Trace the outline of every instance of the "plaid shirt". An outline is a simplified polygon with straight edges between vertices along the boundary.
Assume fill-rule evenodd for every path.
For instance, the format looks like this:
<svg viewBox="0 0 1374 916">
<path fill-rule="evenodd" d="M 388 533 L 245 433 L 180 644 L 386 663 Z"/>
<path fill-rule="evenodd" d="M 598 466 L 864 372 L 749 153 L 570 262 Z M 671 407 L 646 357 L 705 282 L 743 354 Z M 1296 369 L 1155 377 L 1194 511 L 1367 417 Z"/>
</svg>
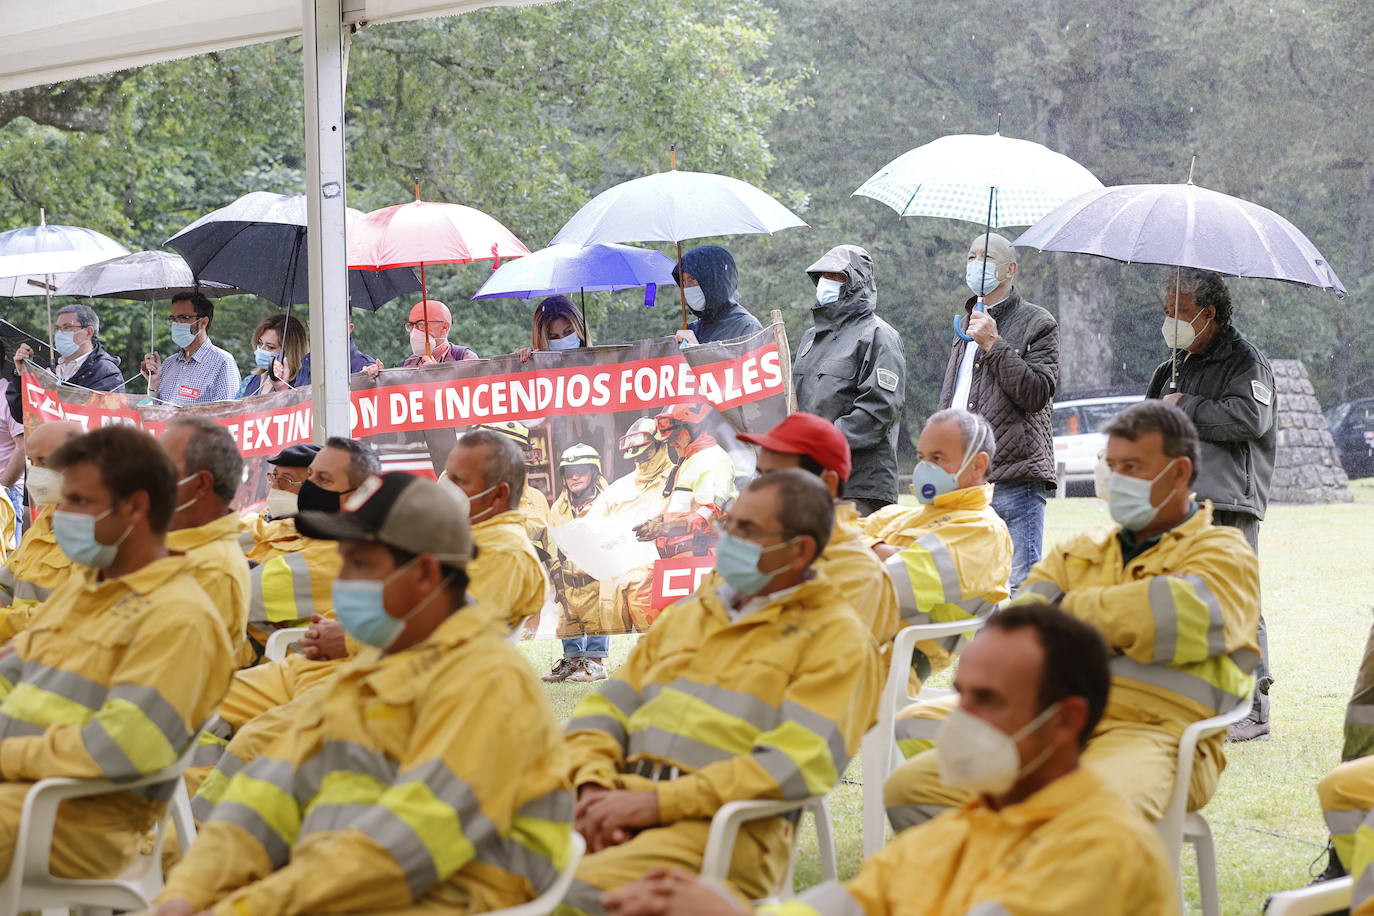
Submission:
<svg viewBox="0 0 1374 916">
<path fill-rule="evenodd" d="M 177 350 L 162 362 L 156 396 L 161 401 L 172 404 L 219 401 L 235 399 L 240 383 L 240 374 L 234 358 L 226 351 L 213 345 L 208 337 L 188 360 L 183 350 Z"/>
</svg>

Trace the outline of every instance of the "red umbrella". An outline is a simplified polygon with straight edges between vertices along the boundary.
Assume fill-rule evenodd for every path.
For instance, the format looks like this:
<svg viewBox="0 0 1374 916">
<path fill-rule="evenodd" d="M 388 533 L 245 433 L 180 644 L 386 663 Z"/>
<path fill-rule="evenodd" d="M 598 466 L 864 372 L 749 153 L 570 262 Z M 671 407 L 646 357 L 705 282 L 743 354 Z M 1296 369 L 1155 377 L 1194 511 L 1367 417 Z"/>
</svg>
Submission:
<svg viewBox="0 0 1374 916">
<path fill-rule="evenodd" d="M 349 227 L 348 252 L 349 269 L 374 271 L 397 267 L 419 267 L 422 299 L 428 301 L 425 274 L 425 264 L 462 264 L 491 259 L 494 270 L 503 259 L 530 254 L 529 249 L 496 219 L 474 208 L 455 204 L 420 201 L 415 201 L 370 212 Z M 430 349 L 426 334 L 426 355 Z"/>
</svg>

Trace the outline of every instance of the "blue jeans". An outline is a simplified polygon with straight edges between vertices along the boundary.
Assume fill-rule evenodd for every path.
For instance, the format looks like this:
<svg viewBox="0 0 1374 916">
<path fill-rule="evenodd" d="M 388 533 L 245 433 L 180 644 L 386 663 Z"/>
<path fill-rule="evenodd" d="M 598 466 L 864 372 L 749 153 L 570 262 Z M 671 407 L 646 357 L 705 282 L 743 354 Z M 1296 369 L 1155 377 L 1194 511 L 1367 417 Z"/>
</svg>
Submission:
<svg viewBox="0 0 1374 916">
<path fill-rule="evenodd" d="M 587 636 L 562 639 L 563 651 L 564 658 L 579 658 L 604 659 L 608 657 L 609 651 L 609 637 L 605 635 Z"/>
<path fill-rule="evenodd" d="M 991 506 L 1006 524 L 1013 542 L 1013 553 L 1010 586 L 1014 592 L 1024 580 L 1032 567 L 1040 560 L 1042 553 L 1044 514 L 1047 490 L 1043 481 L 1000 481 L 995 483 Z"/>
</svg>

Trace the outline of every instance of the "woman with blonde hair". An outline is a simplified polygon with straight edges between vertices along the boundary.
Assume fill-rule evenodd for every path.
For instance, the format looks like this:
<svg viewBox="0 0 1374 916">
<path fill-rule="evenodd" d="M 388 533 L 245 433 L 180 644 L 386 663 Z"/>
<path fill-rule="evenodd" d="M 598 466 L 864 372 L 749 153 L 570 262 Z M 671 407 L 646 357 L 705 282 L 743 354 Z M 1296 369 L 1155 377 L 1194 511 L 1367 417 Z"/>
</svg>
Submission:
<svg viewBox="0 0 1374 916">
<path fill-rule="evenodd" d="M 303 359 L 309 351 L 309 341 L 303 325 L 298 319 L 282 314 L 274 314 L 264 319 L 254 330 L 251 337 L 254 346 L 255 368 L 245 377 L 237 396 L 244 397 L 287 390 L 293 387 Z"/>
</svg>

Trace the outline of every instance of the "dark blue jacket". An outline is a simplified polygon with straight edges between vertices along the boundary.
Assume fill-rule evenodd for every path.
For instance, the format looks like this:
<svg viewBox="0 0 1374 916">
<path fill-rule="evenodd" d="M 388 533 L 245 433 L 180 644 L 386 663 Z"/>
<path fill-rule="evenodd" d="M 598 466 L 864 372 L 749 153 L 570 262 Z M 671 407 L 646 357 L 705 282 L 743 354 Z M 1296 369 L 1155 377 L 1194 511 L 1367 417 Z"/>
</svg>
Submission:
<svg viewBox="0 0 1374 916">
<path fill-rule="evenodd" d="M 700 343 L 732 339 L 749 335 L 762 329 L 761 322 L 739 304 L 737 267 L 728 250 L 718 246 L 700 246 L 683 254 L 683 268 L 698 281 L 705 297 L 705 306 L 702 312 L 691 311 L 697 319 L 688 325 Z M 673 279 L 680 281 L 676 267 Z"/>
<path fill-rule="evenodd" d="M 365 367 L 372 364 L 376 361 L 373 357 L 361 351 L 350 336 L 349 344 L 350 348 L 350 373 L 360 372 Z M 300 368 L 292 385 L 294 388 L 308 387 L 312 381 L 311 354 L 307 353 L 302 359 Z"/>
</svg>

